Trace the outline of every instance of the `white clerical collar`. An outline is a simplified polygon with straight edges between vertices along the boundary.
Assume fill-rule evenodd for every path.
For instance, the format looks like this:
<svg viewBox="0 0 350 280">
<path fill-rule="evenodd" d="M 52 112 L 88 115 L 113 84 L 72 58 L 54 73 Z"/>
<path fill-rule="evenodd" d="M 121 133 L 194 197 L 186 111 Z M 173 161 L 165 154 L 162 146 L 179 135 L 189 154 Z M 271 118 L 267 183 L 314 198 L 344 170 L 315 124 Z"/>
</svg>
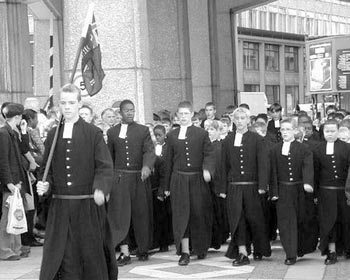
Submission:
<svg viewBox="0 0 350 280">
<path fill-rule="evenodd" d="M 279 120 L 274 120 L 274 124 L 275 128 L 280 128 L 280 120 L 278 119 Z"/>
<path fill-rule="evenodd" d="M 291 144 L 294 140 L 293 138 L 293 140 L 286 142 L 287 141 L 283 141 L 282 150 L 281 154 L 285 156 L 288 156 L 289 154 Z"/>
<path fill-rule="evenodd" d="M 235 135 L 234 146 L 236 147 L 240 147 L 242 143 L 243 133 L 238 132 L 237 131 Z"/>
<path fill-rule="evenodd" d="M 179 133 L 178 138 L 180 140 L 184 140 L 186 138 L 187 128 L 193 125 L 191 124 L 187 125 L 182 125 L 181 124 Z"/>
<path fill-rule="evenodd" d="M 128 125 L 127 123 L 121 123 L 121 127 L 119 135 L 119 138 L 124 139 L 126 138 L 127 131 Z"/>
<path fill-rule="evenodd" d="M 63 127 L 64 125 L 63 135 L 63 139 L 71 139 L 72 137 L 73 130 L 74 124 L 80 119 L 75 120 L 77 121 L 69 122 L 65 121 Z"/>
<path fill-rule="evenodd" d="M 334 142 L 327 142 L 326 147 L 326 155 L 333 155 L 334 153 Z"/>
</svg>

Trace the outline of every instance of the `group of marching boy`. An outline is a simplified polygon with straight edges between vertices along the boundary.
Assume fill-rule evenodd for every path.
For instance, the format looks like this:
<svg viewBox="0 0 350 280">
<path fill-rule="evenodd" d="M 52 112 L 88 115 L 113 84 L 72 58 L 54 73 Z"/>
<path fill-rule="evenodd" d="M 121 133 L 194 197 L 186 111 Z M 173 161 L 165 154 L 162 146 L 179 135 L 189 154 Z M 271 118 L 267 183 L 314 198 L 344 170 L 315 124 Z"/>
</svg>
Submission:
<svg viewBox="0 0 350 280">
<path fill-rule="evenodd" d="M 350 162 L 350 145 L 339 139 L 339 127 L 350 129 L 349 121 L 329 117 L 317 131 L 309 117 L 301 114 L 282 119 L 280 104 L 273 104 L 270 109 L 270 121 L 264 113 L 252 118 L 247 103 L 238 107 L 228 106 L 227 116 L 217 120 L 215 105 L 211 102 L 206 104 L 204 118 L 195 113 L 189 101 L 181 101 L 172 120 L 168 118 L 160 119 L 155 126 L 145 126 L 135 122 L 135 107 L 132 101 L 126 99 L 120 103 L 121 122 L 104 131 L 79 116 L 82 107 L 81 92 L 75 85 L 67 84 L 60 90 L 59 103 L 62 119 L 47 135 L 41 169 L 49 162 L 47 171 L 43 179 L 38 181 L 36 187 L 38 195 L 50 199 L 40 279 L 44 280 L 63 279 L 117 279 L 119 266 L 130 265 L 132 249 L 140 261 L 148 261 L 148 250 L 159 247 L 161 252 L 168 251 L 168 245 L 175 243 L 180 265 L 189 265 L 191 257 L 206 258 L 209 248 L 218 249 L 231 237 L 226 256 L 233 259 L 233 267 L 250 264 L 249 256 L 252 252 L 255 262 L 271 255 L 271 241 L 275 239 L 278 232 L 285 254 L 285 265 L 296 264 L 297 258 L 314 251 L 318 245 L 327 265 L 334 264 L 340 254 L 350 259 L 350 196 L 348 174 Z M 6 124 L 0 130 L 0 181 L 3 194 L 2 215 L 0 225 L 0 259 L 16 259 L 21 249 L 19 237 L 6 234 L 7 212 L 6 199 L 17 187 L 24 198 L 28 190 L 28 180 L 20 162 L 22 139 L 17 136 L 24 108 L 20 104 L 6 103 L 0 108 Z M 120 249 L 120 255 L 116 258 L 115 251 Z"/>
</svg>

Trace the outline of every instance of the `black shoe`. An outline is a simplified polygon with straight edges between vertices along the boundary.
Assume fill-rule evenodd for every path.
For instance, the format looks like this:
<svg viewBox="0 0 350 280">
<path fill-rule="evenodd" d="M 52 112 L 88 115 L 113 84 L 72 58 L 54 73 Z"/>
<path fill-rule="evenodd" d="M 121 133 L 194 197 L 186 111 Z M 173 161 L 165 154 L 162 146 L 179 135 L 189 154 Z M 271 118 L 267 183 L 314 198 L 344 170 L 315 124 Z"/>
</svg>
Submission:
<svg viewBox="0 0 350 280">
<path fill-rule="evenodd" d="M 336 263 L 337 261 L 337 254 L 334 252 L 330 253 L 329 254 L 328 252 L 327 257 L 325 260 L 325 265 L 331 265 Z"/>
<path fill-rule="evenodd" d="M 40 242 L 36 240 L 34 241 L 30 244 L 30 247 L 38 247 L 43 246 L 43 243 Z"/>
<path fill-rule="evenodd" d="M 201 254 L 197 256 L 199 260 L 200 259 L 201 261 L 201 259 L 205 259 L 206 258 L 206 254 Z"/>
<path fill-rule="evenodd" d="M 139 255 L 138 258 L 139 261 L 147 261 L 148 259 L 148 253 L 143 253 Z"/>
<path fill-rule="evenodd" d="M 262 254 L 258 253 L 254 253 L 253 255 L 253 259 L 256 261 L 261 261 L 262 259 Z"/>
<path fill-rule="evenodd" d="M 181 266 L 185 266 L 189 264 L 190 262 L 190 255 L 186 253 L 181 253 L 181 256 L 178 262 L 179 265 Z"/>
<path fill-rule="evenodd" d="M 124 255 L 124 253 L 121 253 L 117 260 L 117 266 L 122 266 L 126 265 L 131 264 L 131 257 L 129 256 Z"/>
<path fill-rule="evenodd" d="M 296 258 L 287 258 L 284 263 L 286 264 L 284 265 L 294 265 L 296 262 Z"/>
<path fill-rule="evenodd" d="M 238 258 L 233 261 L 232 265 L 235 266 L 241 266 L 250 264 L 249 258 L 246 256 L 242 254 L 239 254 Z"/>
<path fill-rule="evenodd" d="M 168 246 L 161 246 L 159 250 L 159 252 L 168 252 L 169 250 Z"/>
</svg>

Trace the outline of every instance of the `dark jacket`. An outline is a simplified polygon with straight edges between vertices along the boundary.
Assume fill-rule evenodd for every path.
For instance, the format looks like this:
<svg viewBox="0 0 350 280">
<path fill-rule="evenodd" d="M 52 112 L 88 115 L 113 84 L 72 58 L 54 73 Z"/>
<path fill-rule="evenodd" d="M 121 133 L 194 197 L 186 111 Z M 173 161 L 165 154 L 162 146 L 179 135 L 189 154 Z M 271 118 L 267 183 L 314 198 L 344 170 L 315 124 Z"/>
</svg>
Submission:
<svg viewBox="0 0 350 280">
<path fill-rule="evenodd" d="M 231 182 L 257 182 L 259 189 L 267 190 L 268 178 L 268 154 L 267 147 L 262 137 L 257 134 L 250 131 L 243 134 L 241 147 L 234 147 L 235 137 L 236 133 L 229 134 L 222 142 L 222 162 L 223 160 L 222 169 L 222 179 L 226 186 Z"/>
<path fill-rule="evenodd" d="M 9 192 L 9 191 L 6 185 L 9 183 L 17 184 L 22 182 L 22 186 L 21 193 L 29 192 L 29 186 L 27 177 L 25 171 L 23 167 L 20 149 L 18 143 L 19 143 L 18 134 L 6 123 L 4 127 L 0 128 L 0 184 L 1 192 Z"/>
<path fill-rule="evenodd" d="M 125 139 L 119 138 L 120 128 L 121 130 L 121 123 L 109 129 L 107 133 L 108 137 L 108 146 L 110 150 L 114 164 L 114 168 L 118 169 L 141 170 L 144 165 L 152 169 L 155 161 L 154 146 L 150 135 L 149 128 L 143 125 L 138 124 L 134 122 L 129 124 L 127 130 L 127 134 Z"/>
</svg>

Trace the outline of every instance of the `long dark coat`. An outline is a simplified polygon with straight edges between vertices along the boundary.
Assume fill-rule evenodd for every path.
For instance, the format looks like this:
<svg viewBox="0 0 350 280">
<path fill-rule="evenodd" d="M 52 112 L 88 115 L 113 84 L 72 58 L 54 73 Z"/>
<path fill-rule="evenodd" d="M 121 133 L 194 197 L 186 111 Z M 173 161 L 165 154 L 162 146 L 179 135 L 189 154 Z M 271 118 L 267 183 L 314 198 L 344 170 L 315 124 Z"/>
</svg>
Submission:
<svg viewBox="0 0 350 280">
<path fill-rule="evenodd" d="M 120 244 L 127 236 L 130 229 L 131 221 L 139 253 L 146 253 L 152 244 L 153 225 L 152 210 L 152 192 L 149 178 L 143 183 L 141 179 L 141 171 L 142 167 L 146 166 L 152 169 L 156 158 L 153 145 L 148 127 L 134 122 L 128 126 L 125 140 L 119 137 L 121 126 L 120 124 L 112 128 L 107 132 L 108 138 L 108 145 L 114 164 L 114 170 L 113 189 L 109 203 L 108 213 L 110 218 L 112 229 L 114 246 Z"/>
<path fill-rule="evenodd" d="M 337 233 L 338 238 L 337 249 L 348 251 L 350 251 L 350 206 L 348 206 L 346 202 L 345 187 L 347 180 L 349 181 L 349 177 L 348 172 L 350 164 L 350 145 L 344 142 L 337 140 L 334 144 L 334 155 L 326 155 L 326 142 L 322 142 L 315 148 L 314 153 L 315 181 L 316 190 L 318 197 L 319 216 L 320 226 L 320 241 L 319 248 L 323 254 L 327 254 L 330 233 L 334 226 L 338 223 L 340 224 L 343 231 Z M 323 187 L 335 187 L 338 189 L 329 189 Z"/>
<path fill-rule="evenodd" d="M 260 199 L 258 189 L 267 190 L 268 168 L 266 163 L 268 159 L 267 148 L 263 141 L 263 138 L 255 133 L 248 131 L 242 136 L 242 143 L 240 147 L 234 147 L 234 142 L 236 133 L 231 133 L 223 140 L 222 153 L 223 164 L 222 167 L 222 175 L 227 191 L 227 206 L 231 235 L 234 236 L 243 212 L 251 230 L 252 237 L 255 250 L 265 256 L 271 256 L 271 251 L 268 238 L 266 224 Z M 236 245 L 232 240 L 226 256 L 230 258 L 235 258 L 237 254 Z M 255 185 L 247 185 L 238 183 L 255 182 Z"/>
<path fill-rule="evenodd" d="M 68 235 L 72 239 L 69 243 L 77 247 L 80 257 L 82 279 L 109 280 L 116 280 L 118 272 L 105 206 L 97 206 L 93 199 L 82 199 L 78 200 L 58 199 L 53 198 L 51 202 L 47 221 L 45 241 L 40 276 L 40 280 L 52 280 L 58 272 L 65 253 Z M 103 139 L 102 132 L 94 126 L 85 122 L 80 118 L 74 125 L 72 139 L 63 139 L 63 128 L 60 129 L 59 135 L 47 181 L 50 183 L 50 195 L 56 194 L 67 195 L 92 195 L 95 189 L 101 189 L 105 195 L 109 194 L 112 186 L 113 166 L 109 151 Z M 46 142 L 43 166 L 45 166 L 55 131 L 51 129 Z"/>
<path fill-rule="evenodd" d="M 18 134 L 6 123 L 5 126 L 0 128 L 0 191 L 3 192 L 9 192 L 9 191 L 6 185 L 9 183 L 17 184 L 22 182 L 22 186 L 21 190 L 22 196 L 25 192 L 29 193 L 29 185 L 28 178 L 23 167 L 21 154 L 19 144 Z"/>
<path fill-rule="evenodd" d="M 308 184 L 313 186 L 314 171 L 313 166 L 313 157 L 312 153 L 304 144 L 294 141 L 290 145 L 289 156 L 282 155 L 282 147 L 283 143 L 278 143 L 273 149 L 271 153 L 272 175 L 271 196 L 275 196 L 279 197 L 277 204 L 278 227 L 280 232 L 281 241 L 286 254 L 287 258 L 292 258 L 313 252 L 316 248 L 318 240 L 317 221 L 315 217 L 315 206 L 312 199 L 312 204 L 308 203 L 308 194 L 304 191 L 303 184 Z M 310 221 L 315 221 L 310 225 Z"/>
<path fill-rule="evenodd" d="M 191 244 L 194 254 L 200 255 L 206 253 L 211 243 L 212 227 L 212 205 L 210 189 L 207 183 L 204 182 L 203 175 L 203 170 L 205 169 L 214 174 L 214 169 L 215 159 L 212 147 L 207 132 L 200 128 L 191 126 L 187 128 L 185 141 L 177 139 L 181 128 L 176 129 L 168 133 L 167 144 L 166 163 L 165 190 L 170 190 L 170 194 L 172 207 L 174 238 L 178 253 L 181 253 L 180 244 L 187 228 L 189 231 Z M 186 175 L 185 172 L 192 172 L 192 175 Z"/>
</svg>

